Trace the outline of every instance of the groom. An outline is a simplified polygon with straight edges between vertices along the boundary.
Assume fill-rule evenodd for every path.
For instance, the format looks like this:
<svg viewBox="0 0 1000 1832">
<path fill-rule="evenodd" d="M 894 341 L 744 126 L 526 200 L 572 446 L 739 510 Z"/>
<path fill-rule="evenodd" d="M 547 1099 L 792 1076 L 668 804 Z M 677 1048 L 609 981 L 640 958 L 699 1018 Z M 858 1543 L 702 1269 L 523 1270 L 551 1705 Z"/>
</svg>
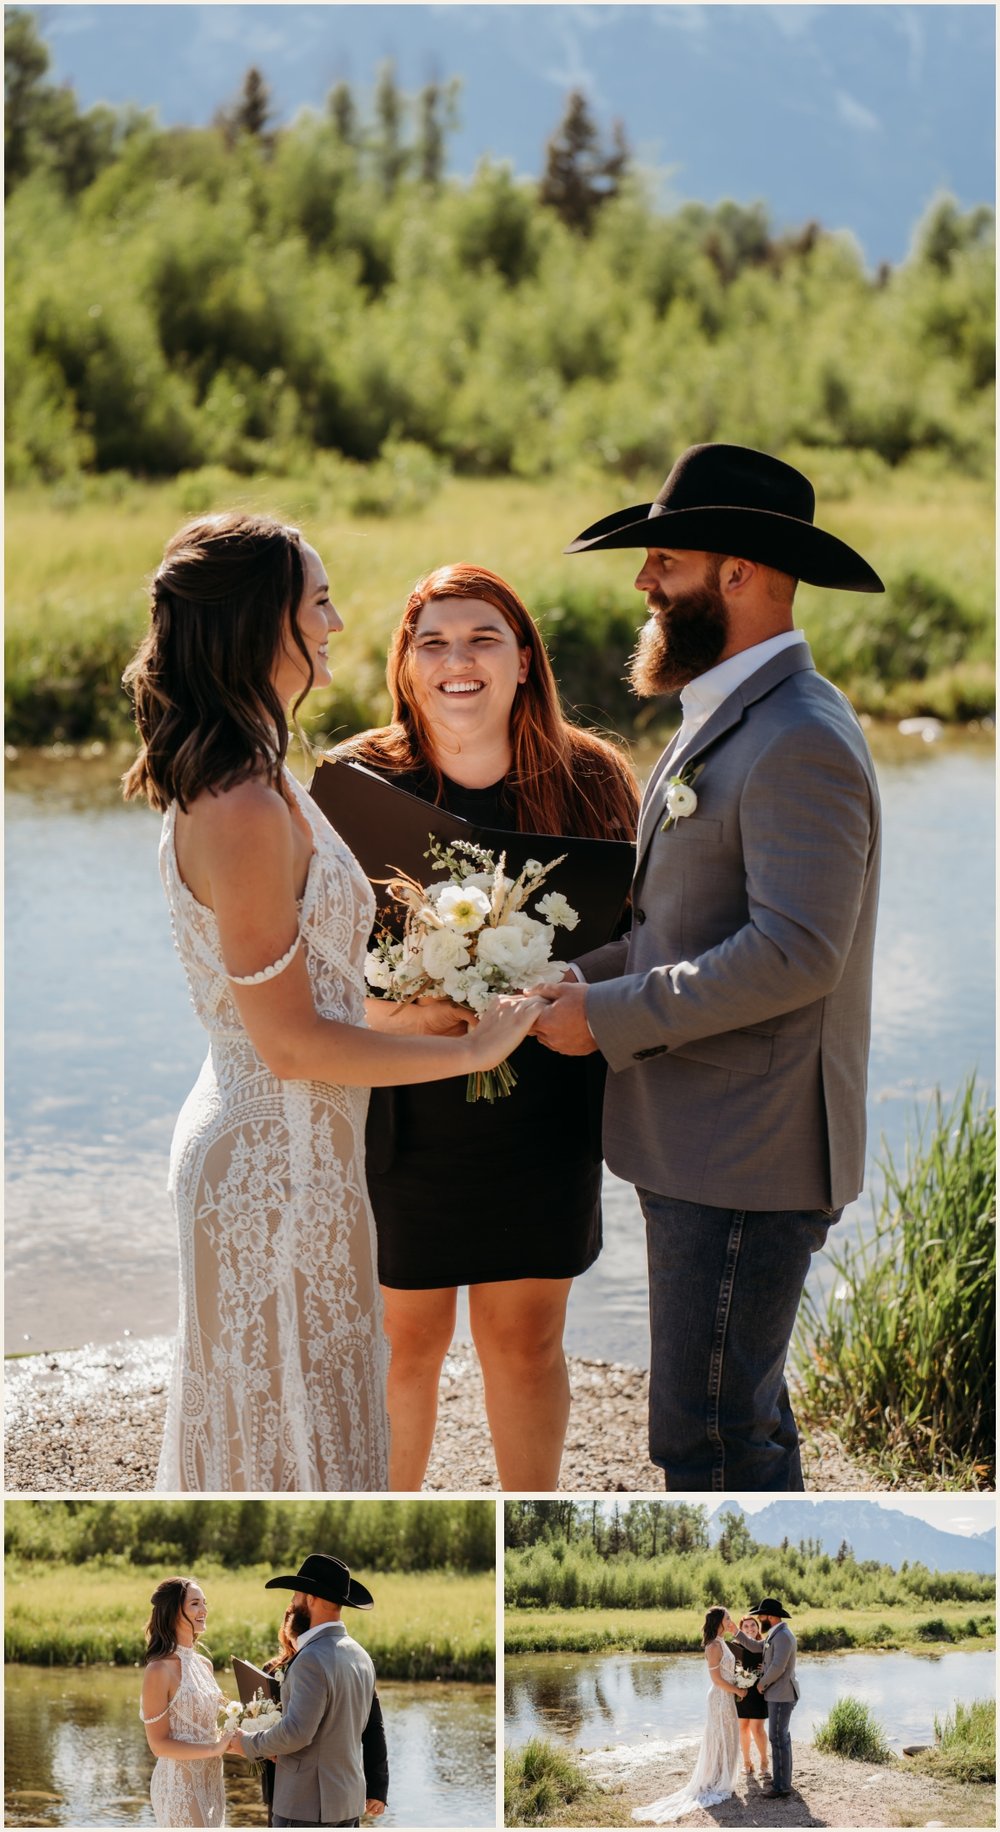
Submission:
<svg viewBox="0 0 1000 1832">
<path fill-rule="evenodd" d="M 768 1712 L 768 1734 L 771 1750 L 772 1783 L 761 1791 L 767 1797 L 785 1797 L 791 1793 L 792 1755 L 790 1732 L 790 1715 L 801 1694 L 795 1675 L 797 1644 L 795 1636 L 787 1626 L 788 1614 L 777 1599 L 765 1598 L 756 1608 L 747 1612 L 758 1620 L 765 1633 L 763 1656 L 757 1679 L 757 1688 L 765 1698 Z M 732 1638 L 751 1650 L 761 1646 L 740 1630 Z"/>
<path fill-rule="evenodd" d="M 251 1758 L 274 1757 L 276 1764 L 272 1825 L 277 1826 L 357 1827 L 362 1811 L 376 1817 L 385 1811 L 385 1800 L 367 1798 L 361 1742 L 372 1710 L 376 1671 L 368 1654 L 348 1633 L 340 1618 L 344 1606 L 368 1611 L 375 1606 L 370 1592 L 353 1578 L 344 1562 L 321 1553 L 308 1556 L 296 1575 L 271 1578 L 265 1588 L 293 1589 L 292 1607 L 304 1626 L 294 1623 L 298 1651 L 288 1664 L 281 1692 L 282 1722 L 259 1732 L 245 1727 L 232 1738 L 231 1752 Z"/>
<path fill-rule="evenodd" d="M 539 988 L 552 1003 L 535 1032 L 552 1049 L 574 1055 L 600 1049 L 609 1063 L 603 1137 L 608 1168 L 635 1184 L 646 1222 L 651 1322 L 650 1453 L 673 1490 L 802 1490 L 798 1440 L 784 1376 L 786 1355 L 810 1260 L 864 1180 L 866 1086 L 881 818 L 874 769 L 861 728 L 844 696 L 817 673 L 792 611 L 797 581 L 852 591 L 881 592 L 881 580 L 854 550 L 814 525 L 814 491 L 802 473 L 764 453 L 727 444 L 692 446 L 679 457 L 655 502 L 617 511 L 584 531 L 566 551 L 645 548 L 636 583 L 649 612 L 629 672 L 641 697 L 680 691 L 683 725 L 653 770 L 640 813 L 630 935 L 578 960 L 576 980 Z"/>
</svg>

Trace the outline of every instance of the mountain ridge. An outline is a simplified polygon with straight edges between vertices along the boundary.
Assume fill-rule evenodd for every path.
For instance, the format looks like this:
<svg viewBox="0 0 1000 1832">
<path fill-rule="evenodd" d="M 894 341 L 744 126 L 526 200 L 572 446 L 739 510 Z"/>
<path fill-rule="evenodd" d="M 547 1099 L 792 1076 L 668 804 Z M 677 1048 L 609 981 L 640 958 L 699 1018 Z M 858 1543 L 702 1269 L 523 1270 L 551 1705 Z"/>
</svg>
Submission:
<svg viewBox="0 0 1000 1832">
<path fill-rule="evenodd" d="M 943 1531 L 903 1511 L 852 1498 L 839 1501 L 798 1502 L 786 1499 L 769 1504 L 754 1514 L 747 1513 L 737 1501 L 723 1501 L 709 1516 L 710 1543 L 718 1543 L 727 1513 L 741 1516 L 754 1540 L 778 1548 L 785 1537 L 795 1546 L 803 1539 L 820 1540 L 823 1551 L 834 1555 L 845 1539 L 858 1562 L 872 1558 L 898 1569 L 903 1562 L 922 1563 L 931 1571 L 967 1571 L 986 1574 L 996 1571 L 996 1529 L 969 1536 Z"/>
</svg>

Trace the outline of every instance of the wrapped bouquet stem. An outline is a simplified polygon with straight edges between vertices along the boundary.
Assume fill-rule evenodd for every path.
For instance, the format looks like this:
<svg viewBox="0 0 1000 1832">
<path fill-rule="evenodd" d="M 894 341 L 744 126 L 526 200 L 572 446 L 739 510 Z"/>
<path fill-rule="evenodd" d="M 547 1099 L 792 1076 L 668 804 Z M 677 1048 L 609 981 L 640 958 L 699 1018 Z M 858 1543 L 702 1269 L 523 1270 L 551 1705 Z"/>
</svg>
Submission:
<svg viewBox="0 0 1000 1832">
<path fill-rule="evenodd" d="M 556 890 L 536 898 L 546 878 L 565 857 L 565 853 L 546 864 L 530 859 L 515 879 L 506 876 L 506 857 L 462 840 L 445 847 L 431 834 L 426 856 L 443 876 L 425 885 L 404 874 L 390 881 L 387 892 L 404 913 L 402 938 L 383 930 L 367 955 L 365 971 L 368 983 L 376 994 L 404 1003 L 427 997 L 446 999 L 479 1017 L 497 996 L 521 992 L 545 975 L 561 975 L 565 964 L 551 959 L 556 928 L 575 929 L 579 915 Z M 508 1060 L 495 1068 L 468 1075 L 467 1100 L 493 1100 L 509 1095 L 517 1078 Z M 535 897 L 533 915 L 525 907 Z"/>
</svg>

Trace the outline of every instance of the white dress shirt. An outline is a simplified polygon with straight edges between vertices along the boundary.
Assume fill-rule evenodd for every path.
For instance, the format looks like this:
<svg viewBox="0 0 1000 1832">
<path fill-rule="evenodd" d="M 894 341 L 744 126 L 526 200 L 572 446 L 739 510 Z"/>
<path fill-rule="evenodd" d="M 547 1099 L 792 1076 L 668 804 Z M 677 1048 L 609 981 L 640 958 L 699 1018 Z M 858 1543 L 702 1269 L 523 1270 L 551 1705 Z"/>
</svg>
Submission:
<svg viewBox="0 0 1000 1832">
<path fill-rule="evenodd" d="M 682 753 L 690 741 L 716 710 L 735 690 L 775 656 L 788 648 L 805 643 L 806 639 L 802 630 L 794 629 L 769 638 L 740 651 L 689 682 L 680 692 L 682 721 L 672 760 Z"/>
</svg>

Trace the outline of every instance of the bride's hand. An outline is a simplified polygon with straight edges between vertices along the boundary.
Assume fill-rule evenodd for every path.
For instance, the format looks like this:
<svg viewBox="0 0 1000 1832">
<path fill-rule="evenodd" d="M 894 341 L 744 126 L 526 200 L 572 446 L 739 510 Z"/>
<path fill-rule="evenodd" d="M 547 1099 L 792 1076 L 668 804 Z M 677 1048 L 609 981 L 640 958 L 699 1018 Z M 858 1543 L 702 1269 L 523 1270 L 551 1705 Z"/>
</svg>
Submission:
<svg viewBox="0 0 1000 1832">
<path fill-rule="evenodd" d="M 536 1019 L 545 1008 L 545 1002 L 538 998 L 522 996 L 503 996 L 496 999 L 468 1033 L 469 1072 L 478 1072 L 495 1067 L 505 1060 L 527 1035 Z"/>
<path fill-rule="evenodd" d="M 366 999 L 365 1004 L 367 1027 L 373 1031 L 401 1036 L 428 1035 L 460 1036 L 464 1034 L 472 1021 L 472 1014 L 448 999 L 425 998 L 407 1002 L 378 999 Z"/>
</svg>

